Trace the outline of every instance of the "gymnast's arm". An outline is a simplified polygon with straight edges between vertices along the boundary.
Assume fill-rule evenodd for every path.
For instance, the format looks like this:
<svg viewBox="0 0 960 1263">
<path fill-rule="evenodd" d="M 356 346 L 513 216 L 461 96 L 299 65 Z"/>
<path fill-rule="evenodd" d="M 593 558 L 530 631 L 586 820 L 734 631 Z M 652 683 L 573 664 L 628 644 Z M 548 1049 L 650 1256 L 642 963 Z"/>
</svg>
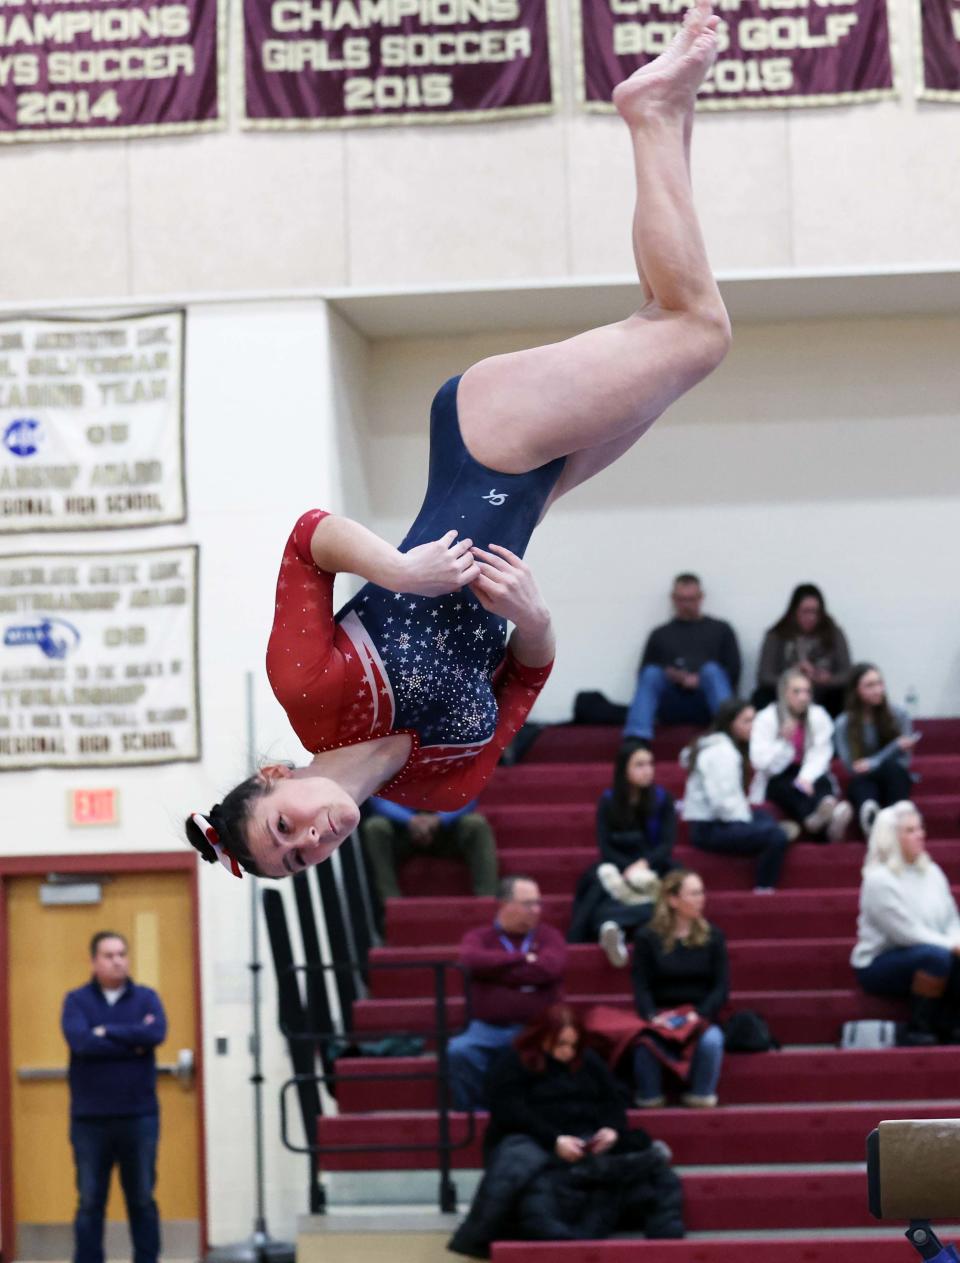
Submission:
<svg viewBox="0 0 960 1263">
<path fill-rule="evenodd" d="M 402 553 L 362 525 L 346 517 L 330 514 L 318 521 L 311 540 L 310 550 L 313 561 L 320 569 L 332 574 L 343 572 L 353 573 L 388 590 L 426 596 L 437 596 L 458 590 L 479 577 L 480 572 L 472 555 L 470 539 L 457 540 L 457 530 L 451 529 L 441 539 L 424 544 Z"/>
</svg>

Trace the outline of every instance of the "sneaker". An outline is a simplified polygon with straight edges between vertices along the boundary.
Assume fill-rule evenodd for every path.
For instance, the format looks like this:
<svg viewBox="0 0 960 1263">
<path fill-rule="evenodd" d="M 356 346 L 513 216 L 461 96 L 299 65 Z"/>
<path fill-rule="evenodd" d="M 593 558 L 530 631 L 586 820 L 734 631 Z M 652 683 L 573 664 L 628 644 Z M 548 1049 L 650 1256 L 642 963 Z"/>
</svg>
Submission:
<svg viewBox="0 0 960 1263">
<path fill-rule="evenodd" d="M 682 1094 L 681 1100 L 684 1105 L 693 1108 L 712 1108 L 717 1106 L 718 1102 L 718 1098 L 716 1094 L 700 1095 L 689 1093 Z"/>
<path fill-rule="evenodd" d="M 781 828 L 786 835 L 790 843 L 795 842 L 802 832 L 801 826 L 798 822 L 790 820 L 784 820 L 779 822 Z"/>
<path fill-rule="evenodd" d="M 634 1104 L 637 1108 L 646 1109 L 663 1108 L 666 1104 L 666 1097 L 661 1095 L 649 1098 L 644 1098 L 640 1096 L 635 1096 L 634 1100 Z"/>
<path fill-rule="evenodd" d="M 651 1145 L 651 1149 L 660 1155 L 667 1164 L 673 1164 L 673 1151 L 666 1142 L 658 1139 L 652 1141 Z"/>
<path fill-rule="evenodd" d="M 826 831 L 827 837 L 830 842 L 842 841 L 853 818 L 853 809 L 850 803 L 845 801 L 837 804 L 833 811 Z"/>
<path fill-rule="evenodd" d="M 868 838 L 880 808 L 879 803 L 875 800 L 870 799 L 864 802 L 861 807 L 859 813 L 859 824 L 864 837 Z"/>
<path fill-rule="evenodd" d="M 605 921 L 601 927 L 599 934 L 599 943 L 611 965 L 616 968 L 624 968 L 629 961 L 624 934 L 620 925 L 613 921 Z"/>
<path fill-rule="evenodd" d="M 818 833 L 826 827 L 830 822 L 837 805 L 837 800 L 833 795 L 828 795 L 823 799 L 812 813 L 804 819 L 803 826 L 809 833 L 814 834 Z"/>
</svg>

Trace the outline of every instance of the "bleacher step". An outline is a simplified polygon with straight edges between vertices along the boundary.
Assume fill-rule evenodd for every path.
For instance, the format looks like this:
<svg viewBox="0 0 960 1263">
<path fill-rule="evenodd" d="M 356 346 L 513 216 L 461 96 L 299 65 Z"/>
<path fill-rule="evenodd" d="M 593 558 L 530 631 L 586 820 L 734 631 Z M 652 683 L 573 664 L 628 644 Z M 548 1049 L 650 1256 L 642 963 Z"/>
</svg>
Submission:
<svg viewBox="0 0 960 1263">
<path fill-rule="evenodd" d="M 882 1120 L 951 1118 L 960 1116 L 960 1099 L 934 1102 L 876 1103 L 868 1105 L 724 1106 L 708 1113 L 676 1108 L 629 1112 L 630 1127 L 641 1128 L 670 1145 L 676 1164 L 688 1167 L 757 1163 L 780 1164 L 862 1162 L 866 1137 Z M 435 1165 L 439 1123 L 434 1112 L 347 1114 L 318 1120 L 317 1142 L 323 1146 L 381 1145 L 386 1135 L 397 1145 L 412 1146 L 402 1151 L 323 1152 L 318 1162 L 323 1171 L 426 1170 Z M 482 1139 L 487 1116 L 476 1115 L 471 1139 L 469 1116 L 456 1112 L 450 1116 L 450 1138 L 454 1145 L 451 1164 L 460 1171 L 482 1167 Z"/>
</svg>

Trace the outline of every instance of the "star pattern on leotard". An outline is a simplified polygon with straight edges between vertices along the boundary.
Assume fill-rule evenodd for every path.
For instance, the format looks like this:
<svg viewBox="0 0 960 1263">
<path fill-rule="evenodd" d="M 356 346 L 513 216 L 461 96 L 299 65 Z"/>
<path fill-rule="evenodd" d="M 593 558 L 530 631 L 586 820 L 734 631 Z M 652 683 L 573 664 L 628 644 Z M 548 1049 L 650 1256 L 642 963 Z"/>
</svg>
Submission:
<svg viewBox="0 0 960 1263">
<path fill-rule="evenodd" d="M 418 732 L 422 745 L 471 745 L 488 741 L 497 727 L 498 709 L 490 682 L 503 656 L 506 622 L 485 610 L 474 597 L 458 593 L 437 597 L 404 596 L 406 615 L 399 621 L 391 615 L 398 595 L 370 585 L 351 606 L 379 652 L 393 692 L 395 707 L 393 728 L 411 728 Z M 373 707 L 364 707 L 363 714 L 372 721 Z M 362 713 L 354 711 L 351 720 L 358 723 Z"/>
</svg>

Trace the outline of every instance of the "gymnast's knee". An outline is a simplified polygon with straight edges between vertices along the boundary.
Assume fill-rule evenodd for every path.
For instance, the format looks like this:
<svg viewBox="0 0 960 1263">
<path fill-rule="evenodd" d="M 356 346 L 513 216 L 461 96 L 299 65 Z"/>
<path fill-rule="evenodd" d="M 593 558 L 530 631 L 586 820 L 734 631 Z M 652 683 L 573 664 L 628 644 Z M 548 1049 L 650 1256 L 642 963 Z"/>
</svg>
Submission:
<svg viewBox="0 0 960 1263">
<path fill-rule="evenodd" d="M 690 329 L 690 336 L 699 370 L 704 377 L 720 365 L 732 346 L 732 326 L 724 304 L 719 297 L 692 307 L 685 313 Z"/>
</svg>

